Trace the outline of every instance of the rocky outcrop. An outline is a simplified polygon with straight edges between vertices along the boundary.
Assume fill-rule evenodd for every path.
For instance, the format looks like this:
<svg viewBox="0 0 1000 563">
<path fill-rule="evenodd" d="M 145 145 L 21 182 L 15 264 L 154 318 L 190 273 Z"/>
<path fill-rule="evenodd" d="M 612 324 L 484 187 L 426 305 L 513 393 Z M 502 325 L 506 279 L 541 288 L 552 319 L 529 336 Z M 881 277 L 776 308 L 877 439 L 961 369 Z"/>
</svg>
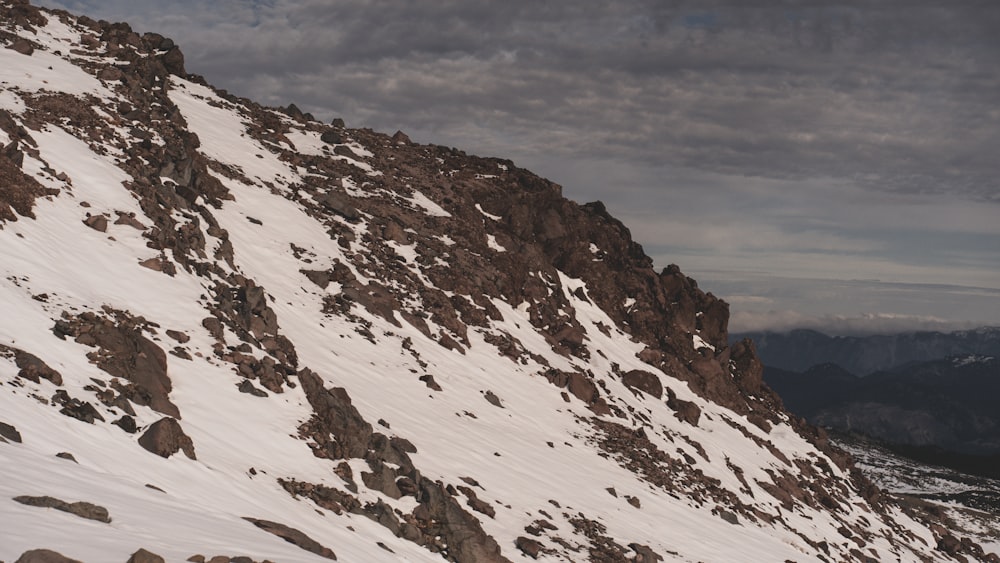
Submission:
<svg viewBox="0 0 1000 563">
<path fill-rule="evenodd" d="M 166 355 L 160 347 L 143 335 L 143 331 L 157 328 L 140 317 L 134 317 L 125 312 L 108 309 L 108 318 L 88 312 L 75 316 L 65 315 L 63 320 L 57 321 L 53 330 L 56 335 L 62 338 L 70 336 L 78 343 L 97 348 L 87 356 L 97 366 L 111 375 L 126 380 L 129 384 L 121 387 L 120 391 L 128 400 L 136 404 L 145 405 L 159 412 L 175 418 L 180 418 L 180 411 L 168 398 L 173 385 L 168 377 Z"/>
<path fill-rule="evenodd" d="M 72 514 L 87 519 L 94 520 L 105 523 L 110 523 L 111 519 L 106 508 L 88 502 L 80 501 L 71 503 L 49 496 L 19 496 L 12 499 L 21 504 L 34 507 L 51 508 Z"/>
<path fill-rule="evenodd" d="M 32 210 L 36 198 L 55 195 L 59 191 L 49 188 L 45 188 L 36 180 L 22 171 L 21 167 L 23 155 L 19 149 L 17 140 L 0 149 L 0 185 L 5 186 L 0 192 L 0 229 L 5 221 L 17 221 L 19 216 L 34 218 Z M 0 128 L 15 138 L 23 129 L 10 126 L 3 128 L 4 120 L 12 124 L 12 119 L 7 111 L 0 108 Z M 13 136 L 7 129 L 13 129 Z"/>
<path fill-rule="evenodd" d="M 0 439 L 3 439 L 18 443 L 22 443 L 22 438 L 20 434 L 14 426 L 0 421 Z"/>
<path fill-rule="evenodd" d="M 197 459 L 193 442 L 184 432 L 176 418 L 165 417 L 148 427 L 138 441 L 139 445 L 152 453 L 167 458 L 181 450 L 191 460 Z"/>
<path fill-rule="evenodd" d="M 19 369 L 17 376 L 36 383 L 40 383 L 40 379 L 45 379 L 57 386 L 62 386 L 62 377 L 60 373 L 47 365 L 46 363 L 36 356 L 23 350 L 0 344 L 0 357 L 13 357 L 16 365 Z"/>
<path fill-rule="evenodd" d="M 300 531 L 286 525 L 266 520 L 244 517 L 244 519 L 265 531 L 275 535 L 309 552 L 331 560 L 337 560 L 335 553 L 330 549 L 322 545 Z"/>
<path fill-rule="evenodd" d="M 14 563 L 82 563 L 81 561 L 67 557 L 57 552 L 46 549 L 35 549 L 24 552 Z"/>
<path fill-rule="evenodd" d="M 126 563 L 166 563 L 164 558 L 143 548 L 141 548 L 132 554 Z"/>
</svg>

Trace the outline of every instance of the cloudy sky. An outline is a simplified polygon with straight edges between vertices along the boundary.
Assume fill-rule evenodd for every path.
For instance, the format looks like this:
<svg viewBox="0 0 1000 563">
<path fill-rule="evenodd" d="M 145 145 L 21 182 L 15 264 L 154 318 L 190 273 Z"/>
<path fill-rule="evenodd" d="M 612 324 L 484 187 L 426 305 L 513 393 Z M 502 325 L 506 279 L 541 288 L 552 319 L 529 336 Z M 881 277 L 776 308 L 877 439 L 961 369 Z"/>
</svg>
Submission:
<svg viewBox="0 0 1000 563">
<path fill-rule="evenodd" d="M 564 195 L 580 202 L 600 199 L 627 224 L 659 267 L 675 262 L 703 288 L 727 299 L 732 304 L 733 330 L 810 326 L 843 333 L 1000 324 L 1000 2 L 893 0 L 703 2 L 606 0 L 545 1 L 283 0 L 33 0 L 41 4 L 162 33 L 181 44 L 189 71 L 204 75 L 211 84 L 269 105 L 295 104 L 325 121 L 341 116 L 351 126 L 406 132 L 414 141 L 456 146 L 475 154 L 506 157 L 564 186 Z"/>
</svg>

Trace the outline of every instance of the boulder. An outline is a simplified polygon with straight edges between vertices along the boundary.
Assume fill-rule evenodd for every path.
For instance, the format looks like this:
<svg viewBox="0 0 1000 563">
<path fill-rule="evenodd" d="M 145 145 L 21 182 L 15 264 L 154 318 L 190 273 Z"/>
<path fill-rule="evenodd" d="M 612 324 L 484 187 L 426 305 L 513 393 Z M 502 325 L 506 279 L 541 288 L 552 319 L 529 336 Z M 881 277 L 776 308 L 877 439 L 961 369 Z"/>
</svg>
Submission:
<svg viewBox="0 0 1000 563">
<path fill-rule="evenodd" d="M 351 202 L 349 196 L 335 192 L 329 192 L 318 201 L 328 209 L 352 222 L 360 220 L 361 217 L 356 207 Z"/>
<path fill-rule="evenodd" d="M 257 519 L 248 517 L 243 518 L 261 529 L 277 536 L 299 547 L 304 550 L 328 559 L 336 560 L 337 558 L 334 552 L 330 549 L 320 544 L 299 530 L 290 527 L 286 525 L 270 521 Z"/>
<path fill-rule="evenodd" d="M 67 557 L 57 552 L 46 549 L 37 549 L 24 552 L 14 563 L 83 563 L 78 560 Z"/>
<path fill-rule="evenodd" d="M 105 523 L 110 523 L 111 519 L 106 508 L 87 502 L 82 501 L 69 503 L 60 499 L 48 496 L 19 496 L 12 499 L 14 501 L 27 506 L 47 508 L 51 508 L 72 514 L 82 518 L 94 520 Z"/>
<path fill-rule="evenodd" d="M 654 397 L 658 399 L 662 397 L 663 386 L 659 379 L 655 374 L 641 370 L 632 370 L 622 375 L 622 383 L 631 389 L 636 389 Z"/>
<path fill-rule="evenodd" d="M 183 431 L 178 421 L 171 417 L 164 417 L 149 427 L 138 440 L 139 444 L 148 451 L 165 458 L 169 457 L 179 451 L 183 451 L 186 456 L 192 460 L 197 459 L 195 453 L 193 442 Z"/>
<path fill-rule="evenodd" d="M 542 549 L 542 544 L 535 540 L 520 535 L 515 542 L 515 546 L 524 554 L 536 560 Z"/>
<path fill-rule="evenodd" d="M 14 426 L 0 421 L 0 436 L 6 439 L 17 443 L 21 443 L 22 439 L 20 434 Z"/>
<path fill-rule="evenodd" d="M 34 48 L 30 41 L 23 38 L 17 37 L 7 48 L 24 55 L 30 56 L 34 53 Z"/>
<path fill-rule="evenodd" d="M 22 350 L 16 350 L 15 357 L 15 363 L 20 370 L 18 376 L 29 380 L 33 382 L 38 383 L 40 379 L 45 379 L 57 386 L 61 386 L 63 381 L 60 373 L 50 367 L 43 361 L 34 355 Z"/>
<path fill-rule="evenodd" d="M 668 398 L 666 402 L 667 406 L 675 411 L 675 416 L 680 420 L 693 426 L 697 426 L 701 413 L 700 409 L 694 402 L 678 399 L 672 389 L 667 388 Z"/>
<path fill-rule="evenodd" d="M 130 556 L 126 563 L 165 563 L 165 559 L 158 555 L 148 551 L 144 548 L 140 548 Z"/>
<path fill-rule="evenodd" d="M 588 405 L 592 403 L 598 396 L 598 390 L 596 384 L 580 372 L 569 373 L 568 386 L 569 392 Z"/>
<path fill-rule="evenodd" d="M 83 221 L 89 227 L 100 232 L 106 232 L 108 225 L 108 219 L 103 215 L 92 215 Z"/>
</svg>

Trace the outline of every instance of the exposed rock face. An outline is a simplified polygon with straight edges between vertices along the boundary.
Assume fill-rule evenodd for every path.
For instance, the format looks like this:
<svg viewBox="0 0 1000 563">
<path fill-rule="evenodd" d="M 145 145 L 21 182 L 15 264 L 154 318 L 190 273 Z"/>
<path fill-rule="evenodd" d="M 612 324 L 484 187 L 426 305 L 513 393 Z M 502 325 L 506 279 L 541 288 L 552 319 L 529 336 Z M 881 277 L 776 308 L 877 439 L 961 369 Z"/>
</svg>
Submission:
<svg viewBox="0 0 1000 563">
<path fill-rule="evenodd" d="M 12 500 L 28 506 L 50 508 L 70 513 L 80 517 L 106 523 L 110 523 L 111 519 L 106 508 L 87 502 L 81 501 L 70 503 L 53 497 L 45 496 L 18 496 Z"/>
<path fill-rule="evenodd" d="M 182 450 L 186 456 L 192 460 L 196 459 L 193 441 L 184 433 L 177 419 L 165 417 L 148 427 L 138 441 L 139 445 L 151 452 L 162 457 L 168 457 Z"/>
<path fill-rule="evenodd" d="M 321 556 L 328 559 L 337 560 L 335 553 L 330 549 L 320 544 L 305 534 L 298 530 L 279 523 L 246 517 L 244 519 L 250 522 L 261 529 L 277 536 L 292 544 L 296 545 L 304 550 Z"/>
<path fill-rule="evenodd" d="M 343 388 L 325 389 L 320 377 L 308 369 L 302 369 L 298 375 L 304 391 L 315 412 L 315 418 L 308 426 L 312 427 L 311 438 L 315 441 L 317 454 L 331 459 L 354 458 L 364 458 L 368 450 L 368 445 L 372 437 L 372 426 L 362 418 Z"/>
<path fill-rule="evenodd" d="M 77 560 L 67 557 L 57 552 L 46 549 L 37 549 L 24 552 L 14 563 L 83 563 Z"/>
<path fill-rule="evenodd" d="M 14 426 L 0 421 L 0 437 L 13 442 L 20 443 L 22 442 L 22 438 L 20 434 Z"/>
<path fill-rule="evenodd" d="M 136 404 L 145 405 L 174 418 L 180 418 L 180 412 L 168 397 L 173 385 L 168 377 L 166 355 L 161 348 L 144 336 L 142 332 L 146 324 L 145 318 L 135 318 L 125 312 L 111 311 L 113 318 L 101 317 L 91 313 L 86 313 L 57 322 L 53 330 L 59 336 L 73 336 L 76 342 L 98 348 L 88 357 L 99 367 L 113 376 L 127 380 L 132 384 L 122 390 L 126 397 Z"/>
<path fill-rule="evenodd" d="M 9 346 L 0 344 L 0 357 L 12 358 L 19 369 L 18 376 L 34 383 L 39 383 L 40 379 L 45 379 L 57 386 L 62 385 L 62 377 L 59 372 L 49 367 L 46 363 L 36 356 L 23 350 Z"/>
<path fill-rule="evenodd" d="M 658 399 L 662 398 L 663 387 L 656 375 L 642 370 L 632 370 L 622 375 L 622 382 L 628 387 L 636 389 Z"/>
<path fill-rule="evenodd" d="M 126 563 L 166 563 L 164 558 L 143 548 L 141 548 L 132 554 Z"/>
</svg>

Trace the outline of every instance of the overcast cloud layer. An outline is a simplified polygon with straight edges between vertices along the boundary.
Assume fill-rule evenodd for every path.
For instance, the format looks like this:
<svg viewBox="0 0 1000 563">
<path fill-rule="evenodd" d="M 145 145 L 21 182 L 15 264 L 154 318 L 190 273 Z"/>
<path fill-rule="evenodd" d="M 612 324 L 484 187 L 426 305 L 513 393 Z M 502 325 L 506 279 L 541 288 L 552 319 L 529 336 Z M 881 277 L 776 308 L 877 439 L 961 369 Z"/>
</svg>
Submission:
<svg viewBox="0 0 1000 563">
<path fill-rule="evenodd" d="M 201 73 L 212 84 L 269 105 L 295 104 L 325 120 L 340 116 L 350 125 L 407 133 L 416 141 L 456 146 L 473 153 L 506 157 L 559 183 L 567 196 L 582 202 L 600 198 L 619 216 L 660 266 L 676 262 L 703 287 L 732 301 L 734 330 L 810 325 L 845 331 L 899 329 L 1000 323 L 1000 20 L 1000 3 L 963 1 L 738 2 L 707 9 L 708 3 L 603 1 L 545 2 L 255 0 L 251 1 L 49 0 L 39 3 L 163 33 L 181 43 L 189 72 Z"/>
</svg>

